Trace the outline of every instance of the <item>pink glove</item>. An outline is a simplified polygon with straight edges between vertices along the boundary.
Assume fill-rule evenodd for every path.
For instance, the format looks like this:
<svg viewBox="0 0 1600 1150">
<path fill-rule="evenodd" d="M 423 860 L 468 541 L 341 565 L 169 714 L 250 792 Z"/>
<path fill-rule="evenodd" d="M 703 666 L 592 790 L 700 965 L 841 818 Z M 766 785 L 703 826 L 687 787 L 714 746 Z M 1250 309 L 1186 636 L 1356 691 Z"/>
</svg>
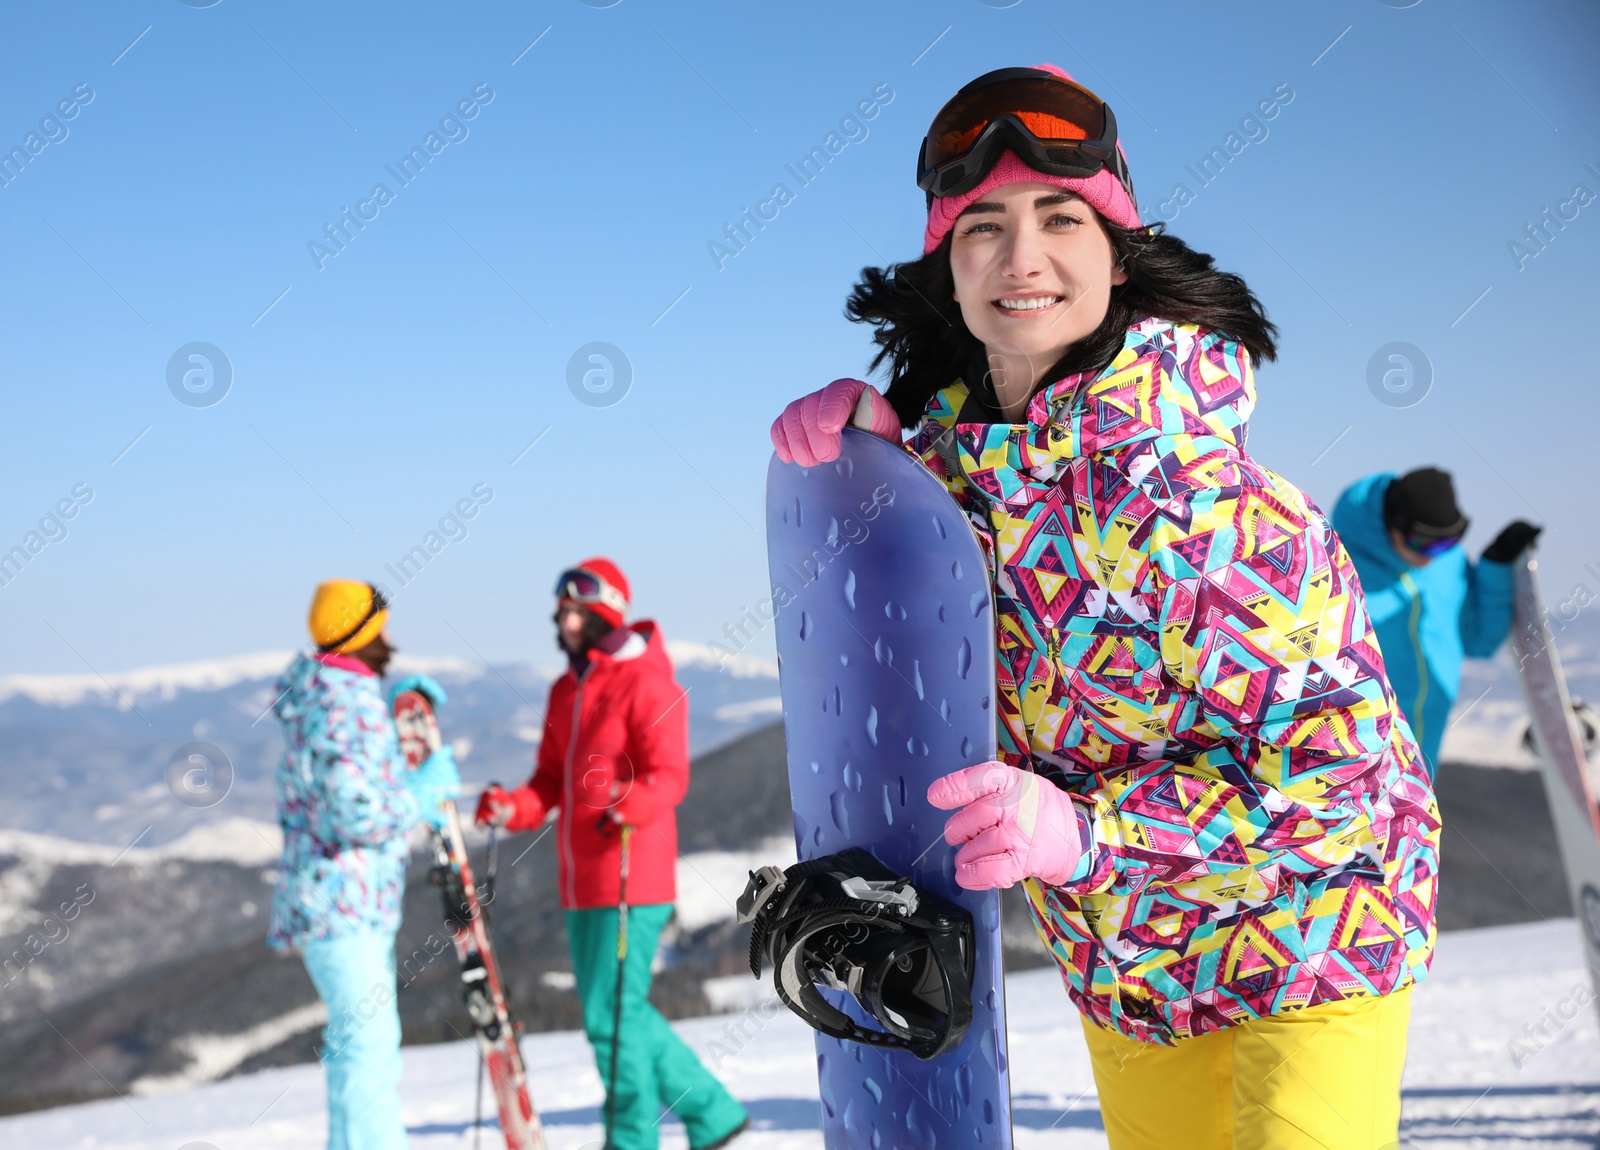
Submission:
<svg viewBox="0 0 1600 1150">
<path fill-rule="evenodd" d="M 898 442 L 901 426 L 898 416 L 885 398 L 863 381 L 845 378 L 834 381 L 822 389 L 790 403 L 771 427 L 771 440 L 780 459 L 807 467 L 834 460 L 839 456 L 842 430 L 848 424 L 894 442 Z"/>
<path fill-rule="evenodd" d="M 1067 793 L 1041 777 L 996 760 L 963 769 L 938 779 L 929 788 L 928 799 L 936 808 L 959 811 L 946 822 L 944 836 L 950 845 L 962 844 L 956 855 L 956 883 L 969 890 L 1009 887 L 1030 876 L 1054 886 L 1070 879 L 1081 853 L 1080 820 Z"/>
</svg>

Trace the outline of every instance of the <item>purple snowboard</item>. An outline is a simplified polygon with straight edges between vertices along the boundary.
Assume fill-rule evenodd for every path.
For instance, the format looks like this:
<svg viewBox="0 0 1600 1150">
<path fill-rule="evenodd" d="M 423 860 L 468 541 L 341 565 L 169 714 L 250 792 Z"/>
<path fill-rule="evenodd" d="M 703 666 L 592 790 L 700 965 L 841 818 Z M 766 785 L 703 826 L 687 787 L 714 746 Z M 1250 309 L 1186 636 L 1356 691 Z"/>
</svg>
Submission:
<svg viewBox="0 0 1600 1150">
<path fill-rule="evenodd" d="M 914 1145 L 926 1149 L 1012 1146 L 998 894 L 966 892 L 953 881 L 953 849 L 942 841 L 945 813 L 926 802 L 927 785 L 945 773 L 995 758 L 994 619 L 985 558 L 961 511 L 939 482 L 905 451 L 863 432 L 846 430 L 840 459 L 811 469 L 772 460 L 767 483 L 767 532 L 791 795 L 799 859 L 805 860 L 860 846 L 919 887 L 956 902 L 973 916 L 977 946 L 972 1025 L 957 1048 L 928 1062 L 907 1053 L 816 1035 L 825 1145 L 832 1150 Z M 865 1022 L 852 999 L 824 990 L 833 1003 Z"/>
</svg>

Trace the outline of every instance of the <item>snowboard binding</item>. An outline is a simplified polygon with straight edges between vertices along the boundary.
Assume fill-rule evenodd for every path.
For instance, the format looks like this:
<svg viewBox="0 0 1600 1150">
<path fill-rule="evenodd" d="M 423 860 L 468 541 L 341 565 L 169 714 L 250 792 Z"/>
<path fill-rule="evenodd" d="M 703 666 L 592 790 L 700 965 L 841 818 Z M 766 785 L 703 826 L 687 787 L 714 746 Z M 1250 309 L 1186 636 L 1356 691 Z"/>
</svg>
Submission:
<svg viewBox="0 0 1600 1150">
<path fill-rule="evenodd" d="M 1589 705 L 1581 698 L 1573 696 L 1570 700 L 1572 714 L 1586 753 L 1593 752 L 1600 741 L 1600 711 Z M 1525 728 L 1521 742 L 1522 747 L 1530 753 L 1535 754 L 1539 753 L 1536 743 L 1534 727 L 1531 723 Z"/>
<path fill-rule="evenodd" d="M 754 872 L 737 905 L 739 923 L 752 923 L 750 958 L 752 973 L 759 979 L 763 957 L 774 967 L 774 986 L 781 1000 L 814 1029 L 838 1039 L 905 1050 L 926 1061 L 950 1050 L 962 1040 L 973 1018 L 974 930 L 971 916 L 963 909 L 900 878 L 863 849 L 852 849 L 788 867 L 765 866 Z M 881 1030 L 861 1025 L 822 995 L 818 986 L 850 994 Z"/>
</svg>

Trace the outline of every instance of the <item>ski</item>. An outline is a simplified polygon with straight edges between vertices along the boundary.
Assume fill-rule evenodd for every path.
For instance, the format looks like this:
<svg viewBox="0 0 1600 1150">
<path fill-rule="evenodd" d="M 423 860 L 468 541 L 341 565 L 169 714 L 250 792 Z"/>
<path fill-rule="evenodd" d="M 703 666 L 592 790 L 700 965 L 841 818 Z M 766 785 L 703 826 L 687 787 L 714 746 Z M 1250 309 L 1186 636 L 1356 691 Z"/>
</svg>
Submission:
<svg viewBox="0 0 1600 1150">
<path fill-rule="evenodd" d="M 507 1150 L 546 1150 L 540 1120 L 531 1100 L 518 1040 L 522 1031 L 512 1014 L 490 940 L 485 908 L 479 900 L 456 804 L 447 800 L 445 829 L 431 832 L 432 879 L 442 890 L 445 922 L 451 934 L 460 967 L 462 993 L 488 1073 Z M 431 701 L 421 691 L 401 691 L 393 701 L 393 715 L 402 751 L 414 770 L 441 746 L 441 736 Z"/>
<path fill-rule="evenodd" d="M 1581 927 L 1589 972 L 1600 1010 L 1600 816 L 1586 760 L 1583 736 L 1578 727 L 1537 582 L 1537 563 L 1530 548 L 1515 571 L 1515 623 L 1512 634 L 1512 646 L 1529 713 L 1531 737 L 1536 750 L 1567 879 L 1571 901 Z"/>
</svg>

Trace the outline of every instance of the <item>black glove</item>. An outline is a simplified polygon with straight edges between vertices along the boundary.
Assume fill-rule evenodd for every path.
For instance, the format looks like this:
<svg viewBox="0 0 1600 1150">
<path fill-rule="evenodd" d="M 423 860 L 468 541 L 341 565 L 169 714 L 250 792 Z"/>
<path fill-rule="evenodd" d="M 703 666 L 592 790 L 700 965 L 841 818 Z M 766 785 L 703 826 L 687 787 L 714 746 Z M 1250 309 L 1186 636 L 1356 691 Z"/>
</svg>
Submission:
<svg viewBox="0 0 1600 1150">
<path fill-rule="evenodd" d="M 1521 520 L 1514 520 L 1505 527 L 1501 531 L 1482 553 L 1482 560 L 1500 563 L 1512 563 L 1530 545 L 1534 542 L 1543 528 Z"/>
</svg>

